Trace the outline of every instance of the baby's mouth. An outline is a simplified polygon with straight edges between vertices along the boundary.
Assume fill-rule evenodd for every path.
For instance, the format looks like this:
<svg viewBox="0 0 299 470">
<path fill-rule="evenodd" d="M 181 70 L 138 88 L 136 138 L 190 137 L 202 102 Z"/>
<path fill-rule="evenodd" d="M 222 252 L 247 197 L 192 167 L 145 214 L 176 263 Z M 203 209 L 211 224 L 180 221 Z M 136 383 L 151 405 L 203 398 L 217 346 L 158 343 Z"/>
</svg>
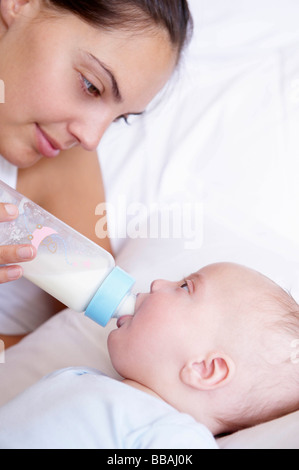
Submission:
<svg viewBox="0 0 299 470">
<path fill-rule="evenodd" d="M 117 323 L 117 327 L 120 328 L 128 319 L 132 319 L 134 317 L 131 315 L 125 315 L 118 318 Z"/>
</svg>

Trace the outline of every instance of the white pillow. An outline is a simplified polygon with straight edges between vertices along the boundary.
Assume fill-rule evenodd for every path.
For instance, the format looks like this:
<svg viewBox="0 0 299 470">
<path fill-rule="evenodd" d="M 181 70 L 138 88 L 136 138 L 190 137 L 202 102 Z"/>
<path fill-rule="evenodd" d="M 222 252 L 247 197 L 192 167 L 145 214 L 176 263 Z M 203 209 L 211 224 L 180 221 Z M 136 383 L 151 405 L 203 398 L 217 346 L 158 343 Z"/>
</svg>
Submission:
<svg viewBox="0 0 299 470">
<path fill-rule="evenodd" d="M 218 439 L 218 445 L 223 449 L 299 449 L 299 411 L 281 418 L 244 430 L 222 438 Z"/>
</svg>

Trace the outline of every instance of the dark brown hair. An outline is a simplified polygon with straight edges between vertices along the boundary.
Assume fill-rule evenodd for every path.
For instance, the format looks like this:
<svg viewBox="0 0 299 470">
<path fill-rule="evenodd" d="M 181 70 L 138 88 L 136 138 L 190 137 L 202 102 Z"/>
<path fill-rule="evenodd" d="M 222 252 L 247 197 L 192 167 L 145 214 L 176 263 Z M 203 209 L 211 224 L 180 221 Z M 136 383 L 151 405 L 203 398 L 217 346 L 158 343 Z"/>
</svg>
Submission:
<svg viewBox="0 0 299 470">
<path fill-rule="evenodd" d="M 164 28 L 168 33 L 172 44 L 177 49 L 179 57 L 184 46 L 192 34 L 192 20 L 188 5 L 187 0 L 45 0 L 46 5 L 50 7 L 58 8 L 75 14 L 92 25 L 108 29 L 113 29 L 117 28 L 134 31 L 140 31 L 157 26 Z"/>
</svg>

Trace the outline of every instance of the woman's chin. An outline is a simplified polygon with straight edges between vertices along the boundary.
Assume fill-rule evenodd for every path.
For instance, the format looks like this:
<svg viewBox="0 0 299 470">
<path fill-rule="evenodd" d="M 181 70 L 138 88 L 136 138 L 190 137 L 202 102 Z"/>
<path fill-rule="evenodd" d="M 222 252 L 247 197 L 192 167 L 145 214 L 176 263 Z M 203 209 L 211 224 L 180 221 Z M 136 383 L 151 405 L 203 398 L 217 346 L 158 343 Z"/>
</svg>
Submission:
<svg viewBox="0 0 299 470">
<path fill-rule="evenodd" d="M 37 163 L 43 156 L 33 150 L 26 150 L 28 151 L 24 150 L 19 152 L 15 151 L 13 153 L 9 152 L 7 153 L 3 153 L 2 155 L 7 161 L 13 165 L 14 165 L 20 169 L 25 169 L 30 167 Z"/>
</svg>

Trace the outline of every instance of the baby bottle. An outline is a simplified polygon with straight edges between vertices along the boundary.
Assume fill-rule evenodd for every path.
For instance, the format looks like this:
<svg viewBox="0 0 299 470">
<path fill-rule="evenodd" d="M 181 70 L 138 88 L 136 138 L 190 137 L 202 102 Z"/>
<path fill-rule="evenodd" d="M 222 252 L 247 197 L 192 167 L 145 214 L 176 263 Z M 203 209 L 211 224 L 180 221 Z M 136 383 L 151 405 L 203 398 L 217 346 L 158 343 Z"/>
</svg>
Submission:
<svg viewBox="0 0 299 470">
<path fill-rule="evenodd" d="M 111 254 L 76 231 L 4 183 L 0 180 L 0 202 L 16 204 L 19 210 L 19 217 L 13 221 L 1 223 L 0 228 L 0 245 L 25 244 L 31 243 L 37 250 L 37 257 L 32 261 L 24 263 L 19 263 L 23 269 L 24 277 L 44 290 L 68 307 L 78 312 L 82 312 L 100 325 L 105 326 L 112 317 L 118 318 L 121 316 L 134 313 L 135 297 L 131 290 L 135 282 L 131 276 L 115 265 L 115 261 Z"/>
</svg>

